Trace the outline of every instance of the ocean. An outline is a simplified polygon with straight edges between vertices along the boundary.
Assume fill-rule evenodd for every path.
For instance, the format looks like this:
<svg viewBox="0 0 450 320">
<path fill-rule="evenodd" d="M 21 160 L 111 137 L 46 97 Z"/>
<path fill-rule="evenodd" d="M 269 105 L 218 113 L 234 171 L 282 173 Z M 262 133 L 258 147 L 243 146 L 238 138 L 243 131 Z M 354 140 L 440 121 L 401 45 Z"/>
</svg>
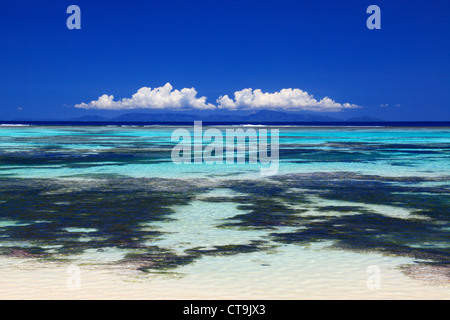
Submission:
<svg viewBox="0 0 450 320">
<path fill-rule="evenodd" d="M 172 151 L 178 142 L 171 139 L 173 132 L 181 128 L 193 132 L 193 123 L 174 124 L 142 123 L 8 123 L 0 125 L 0 256 L 9 267 L 13 261 L 32 261 L 34 269 L 56 265 L 111 270 L 138 281 L 141 297 L 147 297 L 146 284 L 157 283 L 188 298 L 203 297 L 287 298 L 356 297 L 379 294 L 383 290 L 392 297 L 426 297 L 427 289 L 433 297 L 448 297 L 450 246 L 450 125 L 445 123 L 394 123 L 296 124 L 284 123 L 257 125 L 203 123 L 203 131 L 213 128 L 225 133 L 227 129 L 277 130 L 279 134 L 278 167 L 275 174 L 261 176 L 262 163 L 173 163 Z M 369 282 L 373 270 L 382 272 L 372 289 Z"/>
</svg>

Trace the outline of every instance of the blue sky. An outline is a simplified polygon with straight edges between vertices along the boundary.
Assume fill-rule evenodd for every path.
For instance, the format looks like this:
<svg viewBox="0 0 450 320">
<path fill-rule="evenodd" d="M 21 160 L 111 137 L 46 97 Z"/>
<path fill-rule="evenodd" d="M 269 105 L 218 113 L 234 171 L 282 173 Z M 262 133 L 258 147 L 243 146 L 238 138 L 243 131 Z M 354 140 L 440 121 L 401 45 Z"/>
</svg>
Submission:
<svg viewBox="0 0 450 320">
<path fill-rule="evenodd" d="M 317 1 L 248 1 L 244 0 L 174 1 L 98 1 L 73 0 L 67 1 L 1 0 L 0 5 L 0 119 L 29 118 L 67 118 L 85 115 L 115 116 L 127 112 L 160 112 L 168 107 L 162 103 L 157 110 L 153 104 L 168 97 L 152 90 L 171 84 L 170 98 L 181 103 L 180 108 L 212 113 L 237 111 L 247 112 L 264 108 L 263 100 L 278 102 L 277 109 L 307 113 L 319 112 L 341 118 L 368 115 L 388 120 L 450 120 L 450 1 L 383 1 L 377 0 Z M 81 30 L 70 30 L 66 27 L 67 7 L 73 4 L 81 8 Z M 381 8 L 381 30 L 368 30 L 366 8 L 373 3 Z M 105 94 L 114 96 L 114 110 L 103 110 L 100 103 L 88 104 Z M 149 87 L 141 92 L 146 102 L 135 110 L 133 94 L 143 87 Z M 289 95 L 301 95 L 305 98 L 301 107 L 293 107 Z M 234 96 L 251 87 L 249 103 Z M 334 108 L 325 108 L 324 96 L 333 100 Z M 219 103 L 217 99 L 226 95 L 229 103 Z M 314 107 L 304 107 L 309 101 L 315 103 Z M 116 102 L 123 98 L 129 98 L 127 103 Z M 212 107 L 205 111 L 198 105 Z M 79 108 L 86 103 L 90 109 Z M 255 90 L 260 90 L 260 101 Z M 344 107 L 344 103 L 357 107 Z"/>
</svg>

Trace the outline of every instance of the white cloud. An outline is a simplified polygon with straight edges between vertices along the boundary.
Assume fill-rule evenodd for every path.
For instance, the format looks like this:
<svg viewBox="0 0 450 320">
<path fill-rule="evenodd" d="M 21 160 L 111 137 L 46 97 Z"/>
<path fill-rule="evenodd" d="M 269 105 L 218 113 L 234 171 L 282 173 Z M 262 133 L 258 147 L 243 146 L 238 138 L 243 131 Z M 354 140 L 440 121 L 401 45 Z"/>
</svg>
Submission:
<svg viewBox="0 0 450 320">
<path fill-rule="evenodd" d="M 76 108 L 91 109 L 123 110 L 140 108 L 147 109 L 214 109 L 215 105 L 206 102 L 206 97 L 197 97 L 197 91 L 193 88 L 184 88 L 181 90 L 173 90 L 171 83 L 167 83 L 162 87 L 154 88 L 144 87 L 140 88 L 131 98 L 124 98 L 114 102 L 114 96 L 105 94 L 101 96 L 96 100 L 87 103 L 83 103 L 75 105 Z"/>
<path fill-rule="evenodd" d="M 341 104 L 328 97 L 318 100 L 306 92 L 300 89 L 282 89 L 281 91 L 272 93 L 263 92 L 259 89 L 254 90 L 250 88 L 234 92 L 234 100 L 227 95 L 221 96 L 216 100 L 217 106 L 206 102 L 207 97 L 197 97 L 197 91 L 193 88 L 185 88 L 181 90 L 173 90 L 172 84 L 168 83 L 162 87 L 154 88 L 144 87 L 140 89 L 130 98 L 125 98 L 115 101 L 113 95 L 104 94 L 97 99 L 88 103 L 82 103 L 75 105 L 76 108 L 91 109 L 120 110 L 125 110 L 141 108 L 146 109 L 214 109 L 216 108 L 234 110 L 265 109 L 287 110 L 292 111 L 300 110 L 319 111 L 341 111 L 342 109 L 359 108 L 356 104 L 345 103 Z"/>
<path fill-rule="evenodd" d="M 229 98 L 228 95 L 222 96 L 217 99 L 218 107 L 232 110 L 243 109 L 278 109 L 295 111 L 296 110 L 325 111 L 339 111 L 343 109 L 354 108 L 360 107 L 354 104 L 346 103 L 341 104 L 328 97 L 318 100 L 314 99 L 314 97 L 301 89 L 282 89 L 281 91 L 272 93 L 263 92 L 259 89 L 252 90 L 251 87 L 234 93 L 234 99 Z"/>
</svg>

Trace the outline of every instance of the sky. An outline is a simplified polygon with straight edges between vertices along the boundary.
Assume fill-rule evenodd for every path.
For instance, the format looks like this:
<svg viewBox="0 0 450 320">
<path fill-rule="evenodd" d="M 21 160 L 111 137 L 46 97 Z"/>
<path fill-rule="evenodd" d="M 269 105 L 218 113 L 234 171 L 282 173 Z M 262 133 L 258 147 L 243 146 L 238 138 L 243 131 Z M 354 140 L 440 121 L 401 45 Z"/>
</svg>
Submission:
<svg viewBox="0 0 450 320">
<path fill-rule="evenodd" d="M 0 5 L 0 119 L 65 119 L 87 115 L 111 117 L 130 112 L 161 112 L 170 111 L 206 113 L 252 112 L 265 109 L 325 115 L 343 119 L 365 115 L 393 121 L 450 121 L 450 1 L 363 0 L 329 1 L 278 0 L 274 1 L 230 0 L 153 1 L 79 0 L 1 0 Z M 380 19 L 381 29 L 369 29 L 365 23 L 371 15 L 365 12 L 370 5 L 377 5 L 381 10 Z M 70 5 L 76 5 L 81 9 L 80 29 L 68 29 L 67 22 L 72 13 L 65 12 Z"/>
</svg>

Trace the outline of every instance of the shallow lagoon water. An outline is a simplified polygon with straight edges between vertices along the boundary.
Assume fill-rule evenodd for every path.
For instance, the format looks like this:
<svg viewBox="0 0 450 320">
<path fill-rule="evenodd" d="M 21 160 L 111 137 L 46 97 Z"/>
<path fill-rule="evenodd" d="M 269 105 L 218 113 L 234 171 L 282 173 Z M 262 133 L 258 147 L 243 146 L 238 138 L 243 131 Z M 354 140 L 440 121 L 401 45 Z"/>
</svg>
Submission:
<svg viewBox="0 0 450 320">
<path fill-rule="evenodd" d="M 151 127 L 0 127 L 0 249 L 5 272 L 18 281 L 21 271 L 14 268 L 14 263 L 25 259 L 30 265 L 29 273 L 23 273 L 24 279 L 38 270 L 50 270 L 47 281 L 58 282 L 59 272 L 68 264 L 78 264 L 90 280 L 79 297 L 108 296 L 108 286 L 114 284 L 117 298 L 153 298 L 155 293 L 171 287 L 171 294 L 161 294 L 157 297 L 196 298 L 371 298 L 448 298 L 449 227 L 450 157 L 450 128 L 370 128 L 280 127 L 280 162 L 278 174 L 268 177 L 260 175 L 261 164 L 173 164 L 169 154 L 175 144 L 170 138 L 175 127 Z M 371 291 L 367 286 L 367 267 L 380 266 L 383 289 Z M 438 274 L 430 281 L 424 281 L 402 269 L 404 265 L 425 267 Z M 41 284 L 29 289 L 30 296 L 47 295 L 42 289 L 53 284 Z M 95 273 L 104 269 L 103 282 L 95 287 Z M 55 284 L 60 295 L 65 296 L 64 284 Z M 6 280 L 10 296 L 14 296 L 14 286 Z M 5 290 L 0 296 L 9 297 Z"/>
</svg>

